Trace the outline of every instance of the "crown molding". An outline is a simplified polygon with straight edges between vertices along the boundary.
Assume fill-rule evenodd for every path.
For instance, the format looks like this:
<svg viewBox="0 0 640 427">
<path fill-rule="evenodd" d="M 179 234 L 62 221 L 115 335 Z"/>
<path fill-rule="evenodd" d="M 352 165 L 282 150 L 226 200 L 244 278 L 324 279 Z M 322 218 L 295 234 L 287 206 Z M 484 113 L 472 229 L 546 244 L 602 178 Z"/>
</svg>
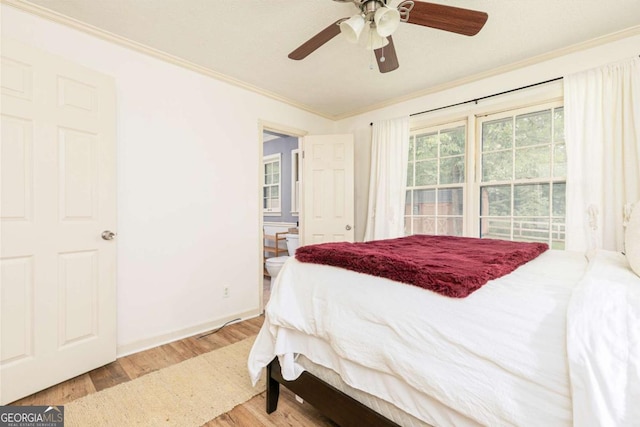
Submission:
<svg viewBox="0 0 640 427">
<path fill-rule="evenodd" d="M 183 68 L 224 82 L 289 105 L 330 120 L 336 120 L 331 116 L 318 111 L 308 106 L 242 81 L 165 52 L 110 32 L 30 2 L 25 0 L 0 0 L 0 3 L 8 5 L 17 9 L 34 15 L 72 28 L 107 41 Z"/>
<path fill-rule="evenodd" d="M 532 57 L 483 72 L 428 88 L 424 90 L 415 92 L 399 97 L 389 99 L 385 101 L 354 110 L 332 117 L 333 120 L 341 120 L 384 108 L 421 97 L 496 76 L 551 60 L 570 54 L 582 51 L 627 38 L 640 35 L 640 24 L 623 30 L 602 36 Z"/>
</svg>

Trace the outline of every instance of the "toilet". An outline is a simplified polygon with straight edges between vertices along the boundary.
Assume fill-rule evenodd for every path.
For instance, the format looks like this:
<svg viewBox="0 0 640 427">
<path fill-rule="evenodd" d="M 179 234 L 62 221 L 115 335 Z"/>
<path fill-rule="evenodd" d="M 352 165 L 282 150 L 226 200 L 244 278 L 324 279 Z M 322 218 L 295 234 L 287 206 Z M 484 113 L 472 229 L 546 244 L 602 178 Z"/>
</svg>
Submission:
<svg viewBox="0 0 640 427">
<path fill-rule="evenodd" d="M 289 233 L 284 235 L 286 242 L 288 252 L 289 256 L 284 256 L 269 258 L 266 261 L 266 268 L 268 272 L 271 277 L 272 283 L 274 281 L 281 269 L 284 264 L 290 256 L 294 256 L 299 244 L 299 234 Z"/>
</svg>

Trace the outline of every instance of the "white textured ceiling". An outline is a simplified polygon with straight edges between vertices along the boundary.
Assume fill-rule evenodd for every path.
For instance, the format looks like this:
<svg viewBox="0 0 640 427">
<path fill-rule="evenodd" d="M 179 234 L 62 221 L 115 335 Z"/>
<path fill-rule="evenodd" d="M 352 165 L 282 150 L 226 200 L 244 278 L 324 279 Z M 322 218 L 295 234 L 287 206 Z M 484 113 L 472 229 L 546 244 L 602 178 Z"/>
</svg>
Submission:
<svg viewBox="0 0 640 427">
<path fill-rule="evenodd" d="M 32 3 L 191 62 L 281 97 L 325 116 L 336 118 L 362 111 L 390 100 L 397 99 L 438 86 L 625 29 L 640 25 L 640 0 L 432 0 L 437 3 L 488 12 L 489 17 L 485 27 L 473 38 L 424 27 L 402 23 L 394 35 L 400 69 L 384 74 L 370 68 L 372 55 L 361 46 L 350 44 L 338 36 L 302 61 L 287 59 L 289 53 L 332 22 L 358 12 L 353 4 L 324 0 L 30 0 Z M 396 6 L 400 0 L 391 0 L 388 5 Z"/>
</svg>

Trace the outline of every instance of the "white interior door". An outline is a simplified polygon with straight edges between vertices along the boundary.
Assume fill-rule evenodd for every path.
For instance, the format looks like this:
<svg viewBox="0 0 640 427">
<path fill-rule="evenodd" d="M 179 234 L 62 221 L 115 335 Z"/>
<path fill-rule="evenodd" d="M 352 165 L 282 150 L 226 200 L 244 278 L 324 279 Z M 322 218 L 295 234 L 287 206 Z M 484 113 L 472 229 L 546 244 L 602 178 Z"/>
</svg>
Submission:
<svg viewBox="0 0 640 427">
<path fill-rule="evenodd" d="M 2 39 L 1 177 L 0 316 L 0 404 L 5 404 L 115 360 L 116 348 L 115 241 L 101 239 L 101 233 L 116 228 L 115 89 L 113 79 L 40 51 Z"/>
<path fill-rule="evenodd" d="M 310 244 L 339 241 L 354 242 L 354 144 L 353 135 L 327 135 L 305 136 L 303 140 L 303 183 L 302 244 Z"/>
</svg>

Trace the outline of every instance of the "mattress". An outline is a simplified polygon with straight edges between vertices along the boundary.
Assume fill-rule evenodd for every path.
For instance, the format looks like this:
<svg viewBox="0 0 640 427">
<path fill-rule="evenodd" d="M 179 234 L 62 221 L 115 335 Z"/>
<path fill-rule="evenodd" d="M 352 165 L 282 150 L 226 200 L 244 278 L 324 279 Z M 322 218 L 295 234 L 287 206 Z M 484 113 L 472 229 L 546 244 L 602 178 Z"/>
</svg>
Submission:
<svg viewBox="0 0 640 427">
<path fill-rule="evenodd" d="M 383 381 L 396 394 L 411 394 L 417 403 L 430 411 L 430 423 L 411 415 L 392 403 L 377 397 L 365 391 L 352 387 L 343 380 L 338 373 L 319 364 L 314 363 L 303 355 L 298 355 L 296 362 L 305 370 L 371 409 L 399 425 L 405 427 L 425 427 L 449 425 L 460 427 L 477 427 L 481 426 L 476 422 L 424 394 L 416 392 L 401 381 L 390 380 L 387 376 L 381 376 L 379 372 L 363 370 L 362 374 Z"/>
<path fill-rule="evenodd" d="M 364 405 L 372 409 L 386 418 L 404 427 L 430 427 L 432 426 L 406 413 L 394 405 L 384 400 L 378 398 L 366 392 L 354 388 L 345 383 L 337 373 L 323 366 L 314 363 L 301 354 L 296 360 L 305 370 L 330 385 L 353 398 Z"/>
</svg>

